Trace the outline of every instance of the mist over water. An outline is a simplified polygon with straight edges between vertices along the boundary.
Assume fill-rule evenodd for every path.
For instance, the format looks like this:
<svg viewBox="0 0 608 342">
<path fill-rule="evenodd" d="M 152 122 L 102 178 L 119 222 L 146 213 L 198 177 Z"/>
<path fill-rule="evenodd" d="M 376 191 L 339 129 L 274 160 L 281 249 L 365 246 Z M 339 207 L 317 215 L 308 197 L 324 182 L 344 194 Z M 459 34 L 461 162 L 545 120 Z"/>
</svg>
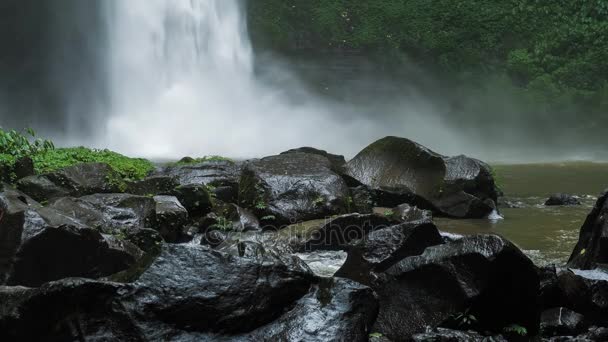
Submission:
<svg viewBox="0 0 608 342">
<path fill-rule="evenodd" d="M 0 81 L 0 125 L 18 128 L 32 127 L 62 145 L 81 145 L 115 149 L 128 155 L 162 159 L 219 154 L 236 158 L 249 158 L 273 154 L 298 146 L 312 146 L 351 157 L 374 140 L 389 135 L 407 137 L 444 154 L 465 154 L 489 161 L 608 160 L 601 127 L 574 130 L 575 124 L 586 123 L 573 115 L 568 122 L 548 114 L 530 115 L 499 86 L 462 97 L 467 106 L 459 111 L 445 96 L 456 91 L 438 81 L 437 91 L 418 88 L 415 83 L 427 78 L 424 72 L 406 74 L 386 93 L 387 83 L 373 75 L 361 82 L 371 91 L 351 91 L 352 84 L 337 75 L 334 89 L 352 94 L 345 99 L 318 95 L 289 62 L 255 53 L 247 29 L 245 0 L 121 0 L 95 1 L 91 7 L 78 0 L 64 0 L 46 4 L 34 3 L 15 15 L 26 17 L 36 14 L 37 29 L 9 63 L 0 67 L 4 77 L 23 55 L 30 56 L 25 66 L 33 65 L 41 70 L 23 67 Z M 28 22 L 24 21 L 15 30 L 27 31 Z M 322 61 L 317 72 L 327 74 Z M 37 42 L 38 31 L 48 33 Z M 12 90 L 18 82 L 21 91 Z M 36 57 L 44 51 L 45 58 Z"/>
<path fill-rule="evenodd" d="M 129 154 L 157 158 L 175 158 L 185 155 L 219 154 L 234 157 L 253 157 L 277 153 L 289 148 L 310 145 L 351 156 L 373 140 L 389 134 L 406 136 L 448 153 L 466 152 L 466 146 L 458 143 L 462 140 L 458 133 L 444 127 L 440 118 L 426 99 L 403 99 L 391 104 L 383 103 L 357 107 L 320 98 L 304 91 L 296 79 L 285 70 L 276 68 L 273 73 L 282 77 L 282 82 L 270 84 L 257 78 L 254 72 L 254 56 L 247 32 L 243 3 L 237 0 L 132 0 L 112 2 L 111 10 L 109 67 L 112 105 L 105 135 L 101 141 L 111 148 Z M 384 115 L 388 109 L 399 115 Z"/>
</svg>

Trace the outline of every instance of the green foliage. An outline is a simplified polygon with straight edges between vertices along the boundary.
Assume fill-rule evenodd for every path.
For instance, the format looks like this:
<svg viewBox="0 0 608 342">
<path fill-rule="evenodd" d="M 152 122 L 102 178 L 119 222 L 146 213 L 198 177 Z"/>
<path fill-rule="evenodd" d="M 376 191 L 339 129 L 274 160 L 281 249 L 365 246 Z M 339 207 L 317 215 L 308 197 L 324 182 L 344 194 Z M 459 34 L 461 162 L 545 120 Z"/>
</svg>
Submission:
<svg viewBox="0 0 608 342">
<path fill-rule="evenodd" d="M 608 87 L 605 77 L 608 72 L 608 2 L 601 0 L 557 0 L 553 1 L 521 0 L 496 1 L 492 0 L 385 0 L 381 1 L 347 0 L 257 0 L 249 2 L 249 15 L 250 31 L 255 44 L 288 55 L 304 51 L 359 50 L 392 71 L 397 64 L 417 65 L 444 79 L 457 82 L 452 88 L 466 87 L 483 91 L 479 81 L 505 76 L 509 87 L 504 88 L 523 104 L 535 104 L 526 112 L 543 115 L 562 113 L 600 117 L 608 111 Z M 479 100 L 484 94 L 477 96 L 470 96 Z"/>
<path fill-rule="evenodd" d="M 185 165 L 196 164 L 205 162 L 222 161 L 226 161 L 231 163 L 235 163 L 232 159 L 225 157 L 217 155 L 213 155 L 209 156 L 206 156 L 198 158 L 194 158 L 188 157 L 183 158 L 177 162 L 172 163 L 169 165 L 174 165 L 178 166 L 181 165 Z"/>
<path fill-rule="evenodd" d="M 386 210 L 385 210 L 383 214 L 384 214 L 385 217 L 391 217 L 395 214 L 393 210 L 389 209 L 388 209 Z"/>
<path fill-rule="evenodd" d="M 513 324 L 503 329 L 504 333 L 509 334 L 513 334 L 521 336 L 527 336 L 528 333 L 526 328 L 516 324 Z"/>
<path fill-rule="evenodd" d="M 223 231 L 231 231 L 234 229 L 232 221 L 227 218 L 224 216 L 220 216 L 217 218 L 217 222 L 214 226 L 218 228 Z"/>
<path fill-rule="evenodd" d="M 91 149 L 83 147 L 75 147 L 73 148 L 58 148 L 33 155 L 34 164 L 37 173 L 42 173 L 51 172 L 66 167 L 82 163 L 98 162 L 107 164 L 111 167 L 125 180 L 137 180 L 142 179 L 150 173 L 154 167 L 152 163 L 146 159 L 130 158 L 115 152 L 108 150 L 103 150 Z"/>
<path fill-rule="evenodd" d="M 276 220 L 276 216 L 272 215 L 268 215 L 264 216 L 259 220 L 264 221 L 272 221 Z"/>
<path fill-rule="evenodd" d="M 14 130 L 6 131 L 0 128 L 0 155 L 6 155 L 1 159 L 4 161 L 8 161 L 10 156 L 16 159 L 41 153 L 54 149 L 54 145 L 50 140 L 37 139 L 35 132 L 31 129 L 26 129 L 22 132 L 18 132 Z"/>
<path fill-rule="evenodd" d="M 469 328 L 477 323 L 477 317 L 470 313 L 470 309 L 468 309 L 463 312 L 455 314 L 452 318 L 452 320 L 456 323 L 459 328 Z"/>
<path fill-rule="evenodd" d="M 376 339 L 384 337 L 382 333 L 374 332 L 372 333 L 370 333 L 369 336 L 370 339 Z"/>
</svg>

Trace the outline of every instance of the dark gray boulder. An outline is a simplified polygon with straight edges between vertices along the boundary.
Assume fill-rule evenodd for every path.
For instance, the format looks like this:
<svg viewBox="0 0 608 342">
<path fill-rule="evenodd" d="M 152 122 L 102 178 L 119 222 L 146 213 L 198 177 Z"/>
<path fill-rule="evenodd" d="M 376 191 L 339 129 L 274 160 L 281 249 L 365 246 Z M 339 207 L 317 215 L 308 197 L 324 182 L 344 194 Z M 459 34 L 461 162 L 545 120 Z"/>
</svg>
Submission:
<svg viewBox="0 0 608 342">
<path fill-rule="evenodd" d="M 259 231 L 262 229 L 259 220 L 251 211 L 231 203 L 222 203 L 217 200 L 213 209 L 214 213 L 215 221 L 211 226 L 220 226 L 221 229 L 229 231 L 243 232 L 248 231 Z M 205 229 L 204 224 L 201 228 Z"/>
<path fill-rule="evenodd" d="M 390 210 L 390 212 L 393 214 L 389 216 L 394 220 L 398 222 L 404 222 L 423 221 L 427 222 L 432 221 L 433 217 L 432 212 L 428 210 L 424 210 L 408 204 L 402 204 Z"/>
<path fill-rule="evenodd" d="M 577 273 L 567 269 L 559 271 L 557 275 L 559 287 L 562 295 L 563 306 L 583 315 L 593 324 L 599 324 L 603 326 L 608 322 L 608 274 L 597 271 L 576 271 Z"/>
<path fill-rule="evenodd" d="M 587 328 L 584 316 L 566 308 L 562 307 L 558 307 L 543 311 L 541 315 L 541 323 L 540 327 L 542 336 L 548 337 L 559 336 L 575 336 L 583 333 Z"/>
<path fill-rule="evenodd" d="M 402 203 L 406 203 L 433 210 L 439 214 L 452 217 L 463 218 L 471 217 L 476 218 L 485 217 L 494 210 L 499 192 L 495 185 L 489 166 L 481 161 L 463 156 L 446 157 L 436 153 L 408 139 L 395 137 L 386 137 L 371 144 L 354 157 L 345 167 L 345 174 L 382 194 L 375 197 L 379 206 L 392 207 Z"/>
<path fill-rule="evenodd" d="M 271 323 L 248 334 L 252 341 L 348 341 L 359 342 L 368 341 L 371 326 L 376 317 L 378 308 L 377 299 L 371 289 L 350 280 L 338 278 L 329 278 L 321 280 L 311 288 L 310 292 L 303 297 L 288 311 Z"/>
<path fill-rule="evenodd" d="M 209 193 L 207 185 L 193 184 L 188 184 L 186 185 L 181 185 L 174 189 L 170 194 L 176 197 L 188 212 L 189 216 L 194 219 L 201 218 L 210 212 L 212 207 L 211 197 Z"/>
<path fill-rule="evenodd" d="M 53 209 L 42 207 L 20 192 L 6 189 L 0 195 L 0 267 L 0 284 L 38 286 L 45 282 L 75 276 L 96 278 L 124 270 L 135 263 L 142 253 L 137 247 L 127 242 L 119 241 L 109 236 L 102 236 L 98 230 L 90 227 Z"/>
<path fill-rule="evenodd" d="M 593 269 L 599 266 L 608 265 L 608 224 L 606 219 L 608 216 L 608 202 L 606 201 L 608 197 L 608 192 L 603 192 L 599 197 L 594 207 L 588 215 L 580 230 L 579 239 L 568 262 L 568 267 L 583 269 Z"/>
<path fill-rule="evenodd" d="M 290 223 L 326 217 L 347 212 L 347 202 L 349 195 L 349 188 L 341 177 L 331 169 L 331 165 L 327 158 L 318 155 L 305 153 L 290 153 L 251 161 L 244 166 L 239 185 L 239 205 L 254 210 L 258 217 L 273 216 L 276 224 Z"/>
<path fill-rule="evenodd" d="M 141 180 L 135 181 L 127 182 L 125 192 L 131 194 L 143 196 L 148 196 L 163 195 L 171 193 L 174 189 L 180 185 L 174 177 L 169 176 L 157 175 L 147 177 Z"/>
<path fill-rule="evenodd" d="M 508 340 L 501 335 L 491 336 L 485 336 L 473 331 L 469 331 L 455 330 L 443 328 L 432 328 L 423 333 L 412 335 L 412 341 L 417 342 L 507 342 Z"/>
<path fill-rule="evenodd" d="M 581 205 L 581 203 L 578 197 L 573 195 L 562 193 L 552 194 L 546 201 L 545 204 L 547 206 L 566 206 Z"/>
<path fill-rule="evenodd" d="M 186 241 L 187 237 L 184 231 L 185 227 L 188 222 L 188 212 L 181 204 L 177 198 L 173 196 L 154 196 L 156 219 L 155 227 L 157 228 L 163 238 L 167 242 L 174 243 Z"/>
<path fill-rule="evenodd" d="M 294 246 L 296 250 L 304 251 L 308 252 L 318 250 L 347 250 L 350 241 L 362 239 L 370 232 L 391 226 L 394 222 L 387 217 L 374 214 L 348 214 L 335 217 L 327 220 L 313 230 L 307 233 L 309 236 L 298 246 Z"/>
<path fill-rule="evenodd" d="M 331 154 L 326 151 L 310 147 L 302 147 L 298 148 L 292 149 L 281 153 L 282 154 L 297 153 L 305 153 L 318 155 L 327 158 L 329 161 L 333 170 L 338 173 L 342 173 L 344 167 L 346 163 L 344 156 L 340 155 Z"/>
<path fill-rule="evenodd" d="M 337 271 L 336 276 L 348 278 L 369 286 L 377 276 L 376 274 L 383 272 L 394 264 L 407 257 L 422 254 L 427 247 L 438 245 L 443 243 L 441 236 L 432 221 L 419 221 L 417 222 L 410 222 L 371 231 L 362 239 L 350 241 L 347 246 L 348 256 L 343 266 Z"/>
<path fill-rule="evenodd" d="M 83 223 L 90 227 L 98 229 L 102 232 L 108 234 L 123 234 L 127 231 L 137 229 L 153 227 L 156 221 L 156 204 L 153 198 L 144 196 L 139 196 L 127 194 L 95 194 L 78 198 L 66 197 L 57 199 L 51 202 L 49 207 Z"/>
<path fill-rule="evenodd" d="M 515 324 L 525 327 L 530 335 L 534 335 L 538 332 L 540 314 L 536 301 L 538 293 L 539 281 L 535 266 L 519 249 L 509 242 L 495 235 L 476 235 L 464 237 L 456 241 L 426 248 L 421 255 L 408 257 L 395 264 L 382 273 L 372 286 L 378 294 L 380 302 L 380 312 L 374 330 L 393 340 L 406 340 L 413 335 L 424 332 L 427 326 L 449 326 L 460 322 L 453 322 L 458 314 L 465 312 L 476 317 L 476 330 L 500 333 L 504 327 Z"/>
<path fill-rule="evenodd" d="M 108 165 L 103 163 L 83 163 L 62 169 L 54 172 L 26 177 L 17 182 L 17 187 L 23 192 L 38 201 L 47 201 L 54 198 L 70 196 L 76 197 L 98 193 L 117 193 L 125 191 L 125 184 L 119 174 Z"/>
<path fill-rule="evenodd" d="M 186 266 L 186 274 L 171 275 L 173 270 L 151 270 L 166 273 L 161 276 L 143 275 L 142 280 L 131 285 L 72 278 L 46 284 L 39 288 L 31 289 L 20 287 L 0 287 L 0 300 L 3 304 L 0 314 L 0 339 L 4 341 L 48 340 L 53 341 L 94 340 L 145 341 L 159 340 L 168 341 L 302 341 L 335 341 L 343 339 L 350 341 L 366 341 L 377 310 L 377 301 L 371 289 L 346 279 L 331 279 L 311 283 L 306 271 L 288 263 L 279 265 L 257 260 L 224 256 L 216 252 L 191 254 L 173 251 L 160 256 L 180 259 L 164 266 Z M 196 276 L 202 270 L 206 277 Z M 211 264 L 200 262 L 208 259 Z M 225 274 L 215 272 L 232 271 Z M 169 296 L 168 302 L 161 302 Z"/>
</svg>

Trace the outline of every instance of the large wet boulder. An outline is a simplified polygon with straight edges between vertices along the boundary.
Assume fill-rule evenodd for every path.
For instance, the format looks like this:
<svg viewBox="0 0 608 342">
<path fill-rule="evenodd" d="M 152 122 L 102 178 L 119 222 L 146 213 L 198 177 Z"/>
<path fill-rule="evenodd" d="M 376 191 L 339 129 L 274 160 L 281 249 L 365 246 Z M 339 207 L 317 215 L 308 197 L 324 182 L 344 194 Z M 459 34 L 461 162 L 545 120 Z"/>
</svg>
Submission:
<svg viewBox="0 0 608 342">
<path fill-rule="evenodd" d="M 51 202 L 49 207 L 54 209 L 68 216 L 81 222 L 90 227 L 98 229 L 104 233 L 109 234 L 123 234 L 127 231 L 144 228 L 154 227 L 156 222 L 156 204 L 153 198 L 144 196 L 139 196 L 127 194 L 93 194 L 95 195 L 84 196 L 79 198 L 67 197 L 57 199 Z"/>
<path fill-rule="evenodd" d="M 568 194 L 562 193 L 552 194 L 546 201 L 545 204 L 547 206 L 568 206 L 581 205 L 580 199 L 576 196 Z"/>
<path fill-rule="evenodd" d="M 255 210 L 258 217 L 272 216 L 277 224 L 288 223 L 316 219 L 347 212 L 347 203 L 349 196 L 349 188 L 341 177 L 332 170 L 329 160 L 322 156 L 306 153 L 289 153 L 251 161 L 244 166 L 239 185 L 239 201 L 241 206 Z"/>
<path fill-rule="evenodd" d="M 534 335 L 538 332 L 540 314 L 536 301 L 538 293 L 539 281 L 534 264 L 514 245 L 498 236 L 492 235 L 473 235 L 452 242 L 426 248 L 421 255 L 408 257 L 395 264 L 382 273 L 372 286 L 380 297 L 380 313 L 373 329 L 392 340 L 406 340 L 416 334 L 424 332 L 426 327 L 462 325 L 454 321 L 457 316 L 466 313 L 477 318 L 476 330 L 500 333 L 504 327 L 516 324 L 526 328 L 529 334 Z"/>
<path fill-rule="evenodd" d="M 54 198 L 70 196 L 76 197 L 98 193 L 116 193 L 125 191 L 125 185 L 119 174 L 108 165 L 103 163 L 84 163 L 61 169 L 57 171 L 44 174 L 26 177 L 18 181 L 17 185 L 19 189 L 37 201 L 47 201 Z"/>
<path fill-rule="evenodd" d="M 206 253 L 178 253 L 171 256 L 163 252 L 162 258 L 179 258 L 170 265 L 186 266 L 186 274 L 171 275 L 173 270 L 163 270 L 163 277 L 142 276 L 142 281 L 131 284 L 123 284 L 72 278 L 46 284 L 39 288 L 0 287 L 0 300 L 3 304 L 0 313 L 0 341 L 34 341 L 39 340 L 62 341 L 84 340 L 123 341 L 294 341 L 335 341 L 345 339 L 351 341 L 366 341 L 377 310 L 377 302 L 372 290 L 349 280 L 337 279 L 310 283 L 306 273 L 285 264 L 275 265 L 255 260 L 223 256 L 220 261 Z M 202 270 L 208 277 L 195 277 Z M 166 303 L 160 302 L 170 296 Z"/>
<path fill-rule="evenodd" d="M 194 219 L 203 217 L 211 211 L 212 205 L 211 197 L 207 186 L 199 184 L 189 184 L 185 185 L 181 185 L 174 189 L 170 194 L 176 197 L 188 212 L 189 216 Z"/>
<path fill-rule="evenodd" d="M 346 163 L 344 156 L 340 155 L 331 154 L 326 151 L 310 147 L 302 147 L 298 148 L 292 149 L 281 153 L 282 154 L 297 153 L 305 153 L 318 155 L 322 156 L 326 158 L 330 161 L 332 168 L 335 172 L 341 173 Z"/>
<path fill-rule="evenodd" d="M 133 265 L 143 253 L 135 246 L 127 242 L 117 241 L 112 236 L 104 236 L 96 229 L 90 227 L 51 208 L 45 208 L 18 191 L 5 189 L 0 195 L 0 257 L 0 283 L 15 285 L 38 286 L 45 282 L 73 276 L 77 276 L 97 278 L 121 271 Z"/>
<path fill-rule="evenodd" d="M 579 239 L 568 262 L 568 267 L 583 269 L 593 269 L 602 265 L 608 265 L 608 224 L 607 220 L 608 216 L 608 192 L 604 191 L 599 197 L 594 207 L 587 217 L 583 225 L 580 230 Z"/>
<path fill-rule="evenodd" d="M 587 328 L 584 316 L 567 308 L 561 307 L 544 310 L 541 315 L 541 325 L 540 327 L 542 336 L 548 337 L 559 336 L 575 336 L 584 332 Z"/>
<path fill-rule="evenodd" d="M 215 222 L 210 226 L 215 226 L 227 231 L 243 232 L 248 231 L 260 231 L 262 228 L 259 220 L 251 211 L 232 203 L 223 203 L 217 200 L 213 209 L 214 213 L 207 217 L 215 217 Z M 204 230 L 208 227 L 203 226 L 200 227 Z"/>
<path fill-rule="evenodd" d="M 172 196 L 154 196 L 156 219 L 155 226 L 158 230 L 165 241 L 173 243 L 185 241 L 187 237 L 184 232 L 184 228 L 188 221 L 188 213 L 176 197 Z"/>
<path fill-rule="evenodd" d="M 368 341 L 370 329 L 376 317 L 378 308 L 377 299 L 371 289 L 353 281 L 339 278 L 330 278 L 321 280 L 311 288 L 310 292 L 299 300 L 291 309 L 273 322 L 248 334 L 252 340 L 259 341 L 316 341 L 320 342 L 331 341 Z"/>
<path fill-rule="evenodd" d="M 148 196 L 163 195 L 171 193 L 174 189 L 180 185 L 176 178 L 170 176 L 156 175 L 152 175 L 154 176 L 147 177 L 141 180 L 127 182 L 125 192 L 131 194 L 143 196 Z"/>
<path fill-rule="evenodd" d="M 490 167 L 481 161 L 463 156 L 446 157 L 436 153 L 408 139 L 395 137 L 385 137 L 368 146 L 347 163 L 344 174 L 385 195 L 376 197 L 379 206 L 391 207 L 403 203 L 407 203 L 427 209 L 431 209 L 440 214 L 447 216 L 461 218 L 471 217 L 476 218 L 485 217 L 494 210 L 498 195 L 498 190 L 495 186 Z"/>
<path fill-rule="evenodd" d="M 442 237 L 432 221 L 428 221 L 409 222 L 371 231 L 362 239 L 350 241 L 347 248 L 348 256 L 343 266 L 337 271 L 336 276 L 352 279 L 366 285 L 371 285 L 377 274 L 383 272 L 399 261 L 407 257 L 422 254 L 427 247 L 438 245 L 443 243 Z"/>
<path fill-rule="evenodd" d="M 213 193 L 216 198 L 226 202 L 236 202 L 238 198 L 238 186 L 241 170 L 241 163 L 228 160 L 210 160 L 199 162 L 190 159 L 190 162 L 185 162 L 169 165 L 157 171 L 156 175 L 168 176 L 175 179 L 180 186 L 191 185 L 204 185 Z"/>
<path fill-rule="evenodd" d="M 350 241 L 362 239 L 370 232 L 391 226 L 394 222 L 387 217 L 374 214 L 346 214 L 329 219 L 307 231 L 305 237 L 303 237 L 302 242 L 295 246 L 296 250 L 304 251 L 308 252 L 318 250 L 347 250 Z"/>
<path fill-rule="evenodd" d="M 570 270 L 567 269 L 558 271 L 557 275 L 558 279 L 558 285 L 562 296 L 560 304 L 567 308 L 585 316 L 590 323 L 608 326 L 608 274 L 598 270 L 589 271 Z"/>
<path fill-rule="evenodd" d="M 138 280 L 139 288 L 130 297 L 137 305 L 137 311 L 148 312 L 161 321 L 181 329 L 216 332 L 229 331 L 233 333 L 249 331 L 254 328 L 267 323 L 280 316 L 282 308 L 289 306 L 307 293 L 313 279 L 308 267 L 296 257 L 291 256 L 277 257 L 273 255 L 258 259 L 239 258 L 214 251 L 202 246 L 180 245 L 166 245 L 161 254 L 151 266 Z"/>
<path fill-rule="evenodd" d="M 466 331 L 441 328 L 433 328 L 423 333 L 416 334 L 412 337 L 412 341 L 417 342 L 507 342 L 508 340 L 501 335 L 493 336 L 485 336 L 473 331 Z"/>
</svg>

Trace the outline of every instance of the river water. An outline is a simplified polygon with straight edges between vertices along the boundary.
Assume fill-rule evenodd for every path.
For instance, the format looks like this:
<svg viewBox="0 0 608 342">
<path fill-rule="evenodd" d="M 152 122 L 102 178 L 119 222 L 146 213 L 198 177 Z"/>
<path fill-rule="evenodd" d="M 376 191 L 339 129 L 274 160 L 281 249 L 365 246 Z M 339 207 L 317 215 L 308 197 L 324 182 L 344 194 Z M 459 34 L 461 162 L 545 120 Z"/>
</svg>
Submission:
<svg viewBox="0 0 608 342">
<path fill-rule="evenodd" d="M 440 218 L 434 219 L 440 230 L 458 234 L 491 233 L 499 234 L 514 242 L 539 265 L 566 263 L 577 241 L 580 228 L 598 196 L 608 185 L 608 163 L 568 162 L 565 163 L 505 165 L 493 165 L 496 171 L 498 182 L 505 194 L 503 202 L 517 203 L 520 208 L 500 208 L 504 220 L 456 220 Z M 570 207 L 547 207 L 542 204 L 551 194 L 561 192 L 580 196 L 583 205 Z"/>
</svg>

